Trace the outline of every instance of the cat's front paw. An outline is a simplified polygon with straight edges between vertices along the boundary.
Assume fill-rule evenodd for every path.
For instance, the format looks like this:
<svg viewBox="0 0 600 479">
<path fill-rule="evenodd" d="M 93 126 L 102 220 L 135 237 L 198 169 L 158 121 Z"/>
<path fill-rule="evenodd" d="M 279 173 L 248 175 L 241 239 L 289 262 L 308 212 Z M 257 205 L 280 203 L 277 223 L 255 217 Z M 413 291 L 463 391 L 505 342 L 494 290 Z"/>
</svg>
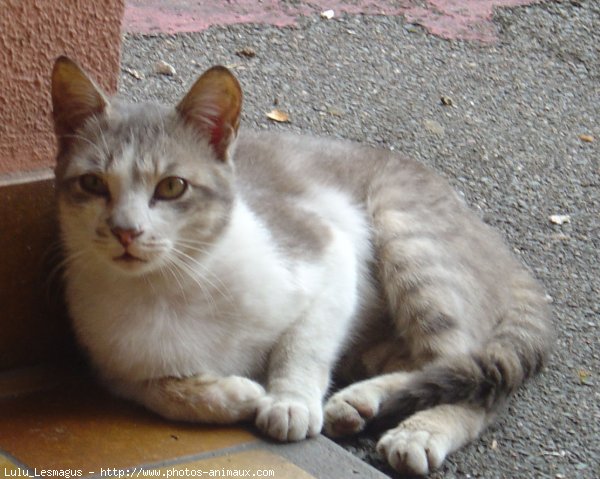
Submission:
<svg viewBox="0 0 600 479">
<path fill-rule="evenodd" d="M 373 418 L 378 413 L 381 399 L 379 390 L 366 382 L 353 385 L 335 394 L 327 401 L 324 412 L 325 418 L 325 434 L 331 437 L 337 437 L 355 434 L 363 430 L 369 420 Z"/>
<path fill-rule="evenodd" d="M 158 392 L 154 402 L 143 401 L 146 405 L 169 419 L 215 423 L 231 423 L 254 419 L 260 399 L 265 397 L 265 390 L 260 384 L 247 378 L 236 376 L 218 377 L 196 376 L 185 378 L 164 378 L 152 384 Z"/>
<path fill-rule="evenodd" d="M 433 470 L 439 468 L 448 453 L 448 442 L 446 436 L 424 429 L 413 429 L 402 424 L 397 428 L 387 431 L 378 442 L 377 451 L 387 460 L 391 467 L 403 474 L 418 475 L 426 475 Z"/>
<path fill-rule="evenodd" d="M 209 400 L 207 401 L 209 405 L 214 405 L 227 416 L 227 422 L 236 422 L 253 418 L 258 404 L 261 398 L 265 396 L 264 388 L 259 384 L 254 381 L 244 377 L 234 376 L 230 376 L 221 378 L 208 388 L 207 392 Z"/>
<path fill-rule="evenodd" d="M 256 420 L 257 427 L 265 434 L 280 441 L 297 441 L 318 435 L 323 425 L 323 415 L 320 402 L 310 403 L 302 398 L 279 397 L 266 395 L 259 403 Z"/>
</svg>

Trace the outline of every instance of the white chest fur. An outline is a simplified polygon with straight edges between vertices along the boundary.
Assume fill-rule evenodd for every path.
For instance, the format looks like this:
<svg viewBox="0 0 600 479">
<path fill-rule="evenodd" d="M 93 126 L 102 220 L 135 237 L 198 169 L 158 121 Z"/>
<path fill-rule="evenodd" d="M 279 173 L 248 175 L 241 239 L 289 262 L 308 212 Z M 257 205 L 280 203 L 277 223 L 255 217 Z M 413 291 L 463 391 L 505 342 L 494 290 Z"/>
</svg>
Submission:
<svg viewBox="0 0 600 479">
<path fill-rule="evenodd" d="M 96 271 L 92 263 L 74 263 L 68 271 L 68 300 L 77 335 L 100 371 L 107 377 L 137 380 L 167 376 L 179 377 L 202 373 L 225 375 L 234 374 L 255 377 L 259 376 L 272 347 L 284 330 L 313 306 L 315 301 L 332 303 L 323 310 L 332 312 L 323 331 L 323 342 L 331 334 L 338 337 L 330 339 L 338 343 L 346 325 L 357 305 L 358 264 L 367 250 L 368 237 L 367 230 L 359 217 L 352 221 L 332 222 L 325 217 L 332 231 L 332 240 L 323 257 L 309 261 L 299 258 L 291 259 L 278 252 L 268 232 L 242 203 L 235 208 L 230 227 L 203 264 L 203 274 L 206 279 L 201 285 L 182 276 L 157 275 L 147 278 L 114 277 L 103 271 Z M 344 209 L 352 208 L 345 202 Z"/>
</svg>

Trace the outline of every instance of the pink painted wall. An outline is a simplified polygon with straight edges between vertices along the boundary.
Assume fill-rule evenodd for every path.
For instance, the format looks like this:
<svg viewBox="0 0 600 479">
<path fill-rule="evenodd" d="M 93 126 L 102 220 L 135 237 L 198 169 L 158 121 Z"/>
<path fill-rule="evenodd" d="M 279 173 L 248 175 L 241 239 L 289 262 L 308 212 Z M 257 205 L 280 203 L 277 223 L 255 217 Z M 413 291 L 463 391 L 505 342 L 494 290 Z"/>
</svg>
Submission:
<svg viewBox="0 0 600 479">
<path fill-rule="evenodd" d="M 52 167 L 54 162 L 54 138 L 50 118 L 50 74 L 54 59 L 61 54 L 67 54 L 93 73 L 102 87 L 111 93 L 116 90 L 119 66 L 121 41 L 120 30 L 125 0 L 2 0 L 0 12 L 0 174 L 32 171 Z"/>
</svg>

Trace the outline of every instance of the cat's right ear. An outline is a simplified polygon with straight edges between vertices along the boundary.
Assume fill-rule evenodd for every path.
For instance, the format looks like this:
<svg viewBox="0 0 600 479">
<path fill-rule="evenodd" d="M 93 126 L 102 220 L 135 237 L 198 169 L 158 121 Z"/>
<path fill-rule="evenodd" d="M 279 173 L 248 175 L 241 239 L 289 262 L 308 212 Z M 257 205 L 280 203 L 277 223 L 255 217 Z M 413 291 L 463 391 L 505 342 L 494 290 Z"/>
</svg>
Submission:
<svg viewBox="0 0 600 479">
<path fill-rule="evenodd" d="M 77 64 L 65 56 L 61 56 L 55 62 L 52 74 L 52 83 L 51 92 L 52 96 L 53 116 L 55 131 L 60 140 L 64 141 L 85 123 L 91 117 L 105 111 L 108 106 L 108 101 L 102 92 Z"/>
<path fill-rule="evenodd" d="M 218 160 L 227 161 L 229 148 L 236 135 L 239 124 L 242 100 L 242 92 L 239 83 L 233 74 L 226 68 L 222 66 L 215 66 L 206 71 L 195 83 L 190 90 L 177 106 L 176 109 L 185 122 L 197 130 L 202 136 L 206 137 L 216 153 Z"/>
</svg>

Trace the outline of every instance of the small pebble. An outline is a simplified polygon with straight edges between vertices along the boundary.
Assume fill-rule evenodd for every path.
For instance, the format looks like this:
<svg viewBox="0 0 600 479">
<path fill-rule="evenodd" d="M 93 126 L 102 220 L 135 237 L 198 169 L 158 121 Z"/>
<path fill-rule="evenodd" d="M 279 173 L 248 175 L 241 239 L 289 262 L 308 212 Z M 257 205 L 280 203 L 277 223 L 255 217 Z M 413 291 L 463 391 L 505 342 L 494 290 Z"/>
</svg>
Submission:
<svg viewBox="0 0 600 479">
<path fill-rule="evenodd" d="M 256 52 L 253 48 L 249 47 L 244 47 L 236 52 L 236 55 L 243 57 L 252 58 L 256 56 Z"/>
<path fill-rule="evenodd" d="M 160 60 L 155 65 L 155 73 L 160 74 L 168 76 L 173 76 L 177 73 L 176 72 L 175 68 L 170 64 L 164 61 Z"/>
<path fill-rule="evenodd" d="M 440 100 L 442 105 L 447 106 L 453 106 L 453 101 L 450 97 L 446 96 L 441 96 Z"/>
<path fill-rule="evenodd" d="M 570 223 L 570 216 L 568 215 L 562 214 L 558 214 L 556 215 L 550 215 L 549 218 L 550 222 L 558 225 L 562 225 L 566 223 Z"/>
<path fill-rule="evenodd" d="M 324 11 L 320 14 L 322 18 L 329 20 L 333 18 L 335 14 L 333 10 L 329 9 Z"/>
</svg>

